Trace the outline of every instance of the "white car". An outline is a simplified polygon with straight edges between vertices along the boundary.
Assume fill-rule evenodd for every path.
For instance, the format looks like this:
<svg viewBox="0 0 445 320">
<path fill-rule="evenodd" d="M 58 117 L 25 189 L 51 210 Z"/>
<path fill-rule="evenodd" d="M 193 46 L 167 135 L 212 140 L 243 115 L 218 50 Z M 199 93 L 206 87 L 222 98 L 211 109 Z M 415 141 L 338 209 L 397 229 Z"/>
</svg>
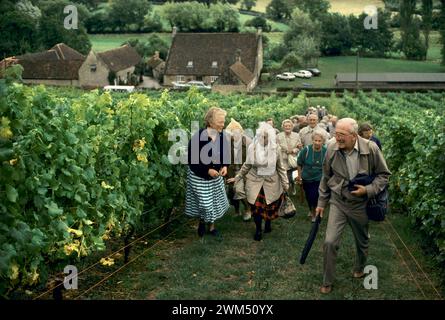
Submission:
<svg viewBox="0 0 445 320">
<path fill-rule="evenodd" d="M 195 86 L 199 89 L 211 90 L 211 86 L 207 85 L 202 81 L 197 81 L 193 80 L 186 83 L 190 86 Z"/>
<path fill-rule="evenodd" d="M 298 71 L 293 73 L 293 74 L 295 77 L 304 78 L 310 78 L 312 77 L 312 73 L 306 70 L 300 70 Z"/>
<path fill-rule="evenodd" d="M 295 75 L 294 74 L 289 72 L 284 72 L 286 73 L 278 74 L 276 77 L 276 79 L 281 80 L 285 80 L 290 81 L 295 79 Z"/>
<path fill-rule="evenodd" d="M 107 91 L 126 92 L 132 92 L 136 89 L 135 88 L 134 86 L 114 85 L 108 85 L 104 87 L 104 90 Z"/>
<path fill-rule="evenodd" d="M 175 89 L 186 89 L 190 87 L 191 86 L 187 83 L 183 81 L 175 81 L 173 82 L 172 82 L 174 90 Z"/>
</svg>

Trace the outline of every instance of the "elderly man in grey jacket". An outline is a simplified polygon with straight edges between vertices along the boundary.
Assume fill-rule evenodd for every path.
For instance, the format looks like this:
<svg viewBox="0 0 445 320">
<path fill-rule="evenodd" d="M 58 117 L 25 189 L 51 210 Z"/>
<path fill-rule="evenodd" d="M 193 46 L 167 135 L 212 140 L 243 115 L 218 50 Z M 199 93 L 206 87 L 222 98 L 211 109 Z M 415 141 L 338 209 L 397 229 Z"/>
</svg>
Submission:
<svg viewBox="0 0 445 320">
<path fill-rule="evenodd" d="M 381 151 L 374 142 L 363 139 L 358 134 L 358 126 L 356 120 L 349 118 L 345 118 L 337 121 L 335 137 L 337 142 L 329 145 L 323 167 L 323 174 L 319 189 L 319 199 L 316 214 L 323 217 L 324 210 L 329 202 L 330 208 L 324 246 L 324 271 L 323 284 L 321 288 L 322 294 L 331 292 L 335 276 L 336 259 L 339 246 L 340 238 L 347 223 L 351 226 L 355 241 L 357 254 L 353 274 L 354 279 L 364 277 L 364 269 L 367 259 L 369 239 L 368 228 L 368 218 L 366 212 L 366 207 L 368 199 L 373 197 L 383 190 L 388 183 L 389 176 L 391 175 Z M 373 183 L 366 186 L 355 185 L 355 191 L 349 191 L 348 184 L 358 174 L 376 175 Z"/>
<path fill-rule="evenodd" d="M 318 131 L 322 132 L 325 138 L 325 141 L 328 141 L 330 137 L 328 132 L 322 127 L 318 124 L 318 116 L 315 114 L 310 114 L 307 119 L 308 119 L 308 126 L 305 127 L 300 130 L 299 133 L 303 146 L 307 146 L 311 144 L 312 144 L 312 135 L 314 131 Z"/>
</svg>

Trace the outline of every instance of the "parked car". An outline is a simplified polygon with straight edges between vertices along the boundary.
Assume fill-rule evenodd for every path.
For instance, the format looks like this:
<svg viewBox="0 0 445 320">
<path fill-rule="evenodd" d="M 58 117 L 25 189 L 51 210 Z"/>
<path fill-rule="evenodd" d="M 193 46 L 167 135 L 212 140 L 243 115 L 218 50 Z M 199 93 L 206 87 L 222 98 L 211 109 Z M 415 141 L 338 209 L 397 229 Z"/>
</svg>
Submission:
<svg viewBox="0 0 445 320">
<path fill-rule="evenodd" d="M 308 68 L 310 69 L 306 69 L 314 76 L 319 76 L 321 75 L 321 71 L 319 69 L 315 68 Z"/>
<path fill-rule="evenodd" d="M 179 89 L 177 90 L 183 89 L 187 89 L 191 86 L 189 84 L 184 81 L 174 81 L 172 82 L 173 86 L 173 89 Z"/>
<path fill-rule="evenodd" d="M 106 91 L 127 92 L 132 92 L 136 89 L 135 88 L 134 86 L 114 85 L 107 85 L 106 87 L 105 85 L 103 89 Z"/>
<path fill-rule="evenodd" d="M 203 81 L 199 81 L 193 80 L 186 83 L 190 86 L 196 86 L 198 89 L 211 90 L 211 86 L 210 85 L 206 85 Z"/>
<path fill-rule="evenodd" d="M 295 75 L 289 72 L 284 72 L 286 73 L 278 74 L 276 77 L 276 79 L 281 80 L 285 80 L 290 81 L 295 79 Z"/>
<path fill-rule="evenodd" d="M 306 70 L 300 70 L 298 71 L 293 73 L 294 76 L 300 78 L 310 78 L 312 77 L 312 73 Z"/>
</svg>

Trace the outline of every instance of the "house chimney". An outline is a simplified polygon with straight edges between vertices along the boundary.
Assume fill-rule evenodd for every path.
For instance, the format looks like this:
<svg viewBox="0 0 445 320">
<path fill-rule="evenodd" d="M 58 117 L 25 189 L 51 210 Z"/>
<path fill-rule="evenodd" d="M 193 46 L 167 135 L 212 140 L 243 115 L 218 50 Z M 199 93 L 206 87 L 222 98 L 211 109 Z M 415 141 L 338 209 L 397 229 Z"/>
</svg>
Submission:
<svg viewBox="0 0 445 320">
<path fill-rule="evenodd" d="M 159 59 L 159 51 L 155 51 L 154 56 L 154 58 Z"/>
<path fill-rule="evenodd" d="M 262 34 L 262 29 L 263 28 L 259 27 L 257 29 L 257 36 L 263 35 Z"/>
<path fill-rule="evenodd" d="M 177 29 L 175 25 L 172 29 L 172 37 L 174 38 L 177 32 Z"/>
</svg>

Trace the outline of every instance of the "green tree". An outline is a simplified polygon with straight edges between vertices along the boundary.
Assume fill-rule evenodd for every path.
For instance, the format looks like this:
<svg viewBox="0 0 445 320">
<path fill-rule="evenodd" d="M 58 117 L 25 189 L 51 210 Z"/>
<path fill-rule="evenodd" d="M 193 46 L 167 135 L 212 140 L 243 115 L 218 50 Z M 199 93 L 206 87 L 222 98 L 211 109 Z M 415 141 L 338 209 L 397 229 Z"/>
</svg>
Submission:
<svg viewBox="0 0 445 320">
<path fill-rule="evenodd" d="M 135 48 L 141 57 L 148 58 L 152 56 L 157 50 L 159 53 L 161 59 L 166 59 L 167 54 L 169 47 L 168 45 L 162 38 L 155 34 L 149 36 L 144 40 L 142 40 L 135 38 L 130 39 L 121 44 L 123 45 L 127 44 Z"/>
<path fill-rule="evenodd" d="M 266 18 L 262 17 L 256 17 L 252 19 L 245 22 L 245 26 L 248 26 L 256 28 L 263 28 L 261 29 L 265 32 L 270 32 L 272 28 L 270 24 L 268 24 Z"/>
<path fill-rule="evenodd" d="M 267 61 L 269 60 L 272 61 L 279 62 L 283 60 L 283 59 L 289 51 L 289 49 L 282 43 L 277 43 L 279 44 L 274 44 L 269 46 L 265 51 L 265 55 L 264 53 L 265 59 L 263 60 Z"/>
<path fill-rule="evenodd" d="M 210 5 L 209 9 L 208 9 L 210 13 L 211 25 L 216 27 L 215 30 L 220 32 L 222 31 L 235 32 L 239 30 L 240 23 L 239 22 L 239 15 L 238 11 L 231 6 L 227 4 L 213 4 L 215 5 Z"/>
<path fill-rule="evenodd" d="M 241 7 L 242 8 L 243 8 L 250 11 L 253 7 L 255 7 L 257 1 L 255 0 L 242 0 Z"/>
<path fill-rule="evenodd" d="M 266 16 L 271 19 L 277 21 L 282 21 L 290 19 L 291 17 L 293 6 L 291 0 L 273 0 L 267 5 L 266 10 Z"/>
<path fill-rule="evenodd" d="M 130 31 L 129 29 L 130 25 L 136 25 L 136 31 L 140 31 L 144 24 L 144 18 L 149 10 L 152 8 L 148 0 L 112 0 L 111 3 L 109 15 L 110 22 L 114 27 L 115 31 L 117 29 L 120 31 Z"/>
<path fill-rule="evenodd" d="M 416 0 L 402 0 L 400 5 L 401 27 L 401 41 L 399 45 L 400 49 L 408 59 L 415 60 L 423 60 L 426 56 L 426 49 L 424 45 L 420 39 L 420 22 L 417 18 L 413 17 L 416 7 Z"/>
<path fill-rule="evenodd" d="M 293 68 L 299 68 L 302 66 L 301 61 L 301 57 L 295 52 L 289 52 L 283 59 L 281 63 L 281 70 L 290 70 Z"/>
<path fill-rule="evenodd" d="M 208 8 L 205 4 L 194 1 L 193 2 L 175 3 L 167 3 L 163 5 L 162 14 L 172 27 L 177 27 L 179 31 L 201 31 L 208 30 L 211 26 Z"/>
<path fill-rule="evenodd" d="M 96 10 L 92 11 L 89 17 L 85 22 L 85 26 L 87 29 L 88 33 L 102 33 L 109 32 L 113 30 L 113 25 L 110 25 L 110 20 L 109 16 L 110 10 L 110 6 L 107 4 L 103 4 Z"/>
<path fill-rule="evenodd" d="M 318 43 L 320 42 L 321 34 L 321 24 L 318 20 L 314 20 L 308 15 L 310 14 L 303 12 L 300 8 L 295 8 L 292 13 L 290 22 L 289 23 L 289 30 L 284 33 L 283 40 L 286 45 L 291 46 L 292 41 L 297 38 L 301 36 L 310 37 L 314 38 L 315 42 Z"/>
<path fill-rule="evenodd" d="M 83 4 L 91 10 L 97 9 L 98 6 L 102 3 L 103 3 L 103 0 L 79 0 L 75 1 L 75 2 Z"/>
<path fill-rule="evenodd" d="M 148 12 L 144 18 L 144 22 L 143 29 L 141 29 L 145 32 L 161 32 L 163 28 L 161 21 L 161 17 L 159 15 L 156 11 L 150 11 L 152 12 Z"/>
<path fill-rule="evenodd" d="M 394 12 L 398 12 L 400 8 L 400 0 L 383 0 L 385 7 L 386 10 Z"/>
<path fill-rule="evenodd" d="M 439 29 L 441 36 L 441 42 L 442 46 L 441 50 L 442 60 L 442 65 L 445 65 L 445 0 L 441 0 L 441 6 L 439 22 Z"/>
<path fill-rule="evenodd" d="M 426 53 L 429 47 L 429 38 L 432 27 L 433 11 L 433 0 L 422 0 L 422 28 L 424 36 Z"/>
<path fill-rule="evenodd" d="M 322 17 L 322 31 L 320 45 L 320 49 L 323 55 L 339 55 L 343 54 L 347 52 L 351 49 L 353 43 L 352 38 L 352 34 L 350 25 L 347 17 L 338 13 L 333 13 L 331 14 L 327 14 Z"/>
<path fill-rule="evenodd" d="M 360 48 L 360 54 L 367 56 L 380 57 L 384 57 L 393 50 L 394 44 L 394 36 L 391 30 L 391 14 L 389 11 L 380 9 L 379 7 L 377 16 L 378 18 L 378 29 L 365 29 L 363 26 L 363 22 L 367 16 L 364 12 L 358 17 L 351 15 L 348 18 L 352 35 L 352 47 L 356 48 Z"/>
<path fill-rule="evenodd" d="M 88 20 L 89 12 L 85 6 L 81 5 L 77 5 L 79 22 L 78 20 L 78 29 L 65 29 L 64 24 L 64 20 L 66 16 L 63 11 L 66 6 L 71 3 L 66 0 L 46 0 L 39 3 L 42 14 L 39 24 L 40 26 L 38 34 L 41 44 L 44 49 L 48 49 L 58 43 L 62 42 L 76 50 L 86 55 L 91 49 L 91 44 L 83 22 Z"/>
<path fill-rule="evenodd" d="M 289 24 L 289 30 L 284 35 L 283 40 L 286 47 L 296 54 L 299 58 L 300 63 L 304 62 L 306 63 L 310 62 L 313 64 L 317 64 L 316 60 L 320 55 L 321 24 L 318 20 L 312 20 L 308 13 L 304 12 L 300 8 L 295 8 L 292 13 L 291 20 Z"/>
<path fill-rule="evenodd" d="M 294 40 L 292 47 L 295 53 L 299 58 L 299 60 L 304 67 L 317 66 L 317 60 L 320 55 L 319 45 L 313 37 L 304 36 L 300 36 Z"/>
<path fill-rule="evenodd" d="M 293 0 L 294 7 L 298 7 L 299 8 L 303 11 L 309 14 L 309 16 L 313 19 L 322 20 L 323 16 L 327 15 L 330 8 L 330 2 L 326 0 Z"/>
<path fill-rule="evenodd" d="M 20 1 L 16 3 L 6 0 L 4 1 L 0 1 L 0 55 L 0 61 L 5 56 L 18 55 L 38 50 L 41 46 L 41 43 L 35 31 L 39 29 L 39 25 L 41 14 L 40 9 L 28 1 Z M 22 9 L 26 7 L 26 11 Z"/>
</svg>

